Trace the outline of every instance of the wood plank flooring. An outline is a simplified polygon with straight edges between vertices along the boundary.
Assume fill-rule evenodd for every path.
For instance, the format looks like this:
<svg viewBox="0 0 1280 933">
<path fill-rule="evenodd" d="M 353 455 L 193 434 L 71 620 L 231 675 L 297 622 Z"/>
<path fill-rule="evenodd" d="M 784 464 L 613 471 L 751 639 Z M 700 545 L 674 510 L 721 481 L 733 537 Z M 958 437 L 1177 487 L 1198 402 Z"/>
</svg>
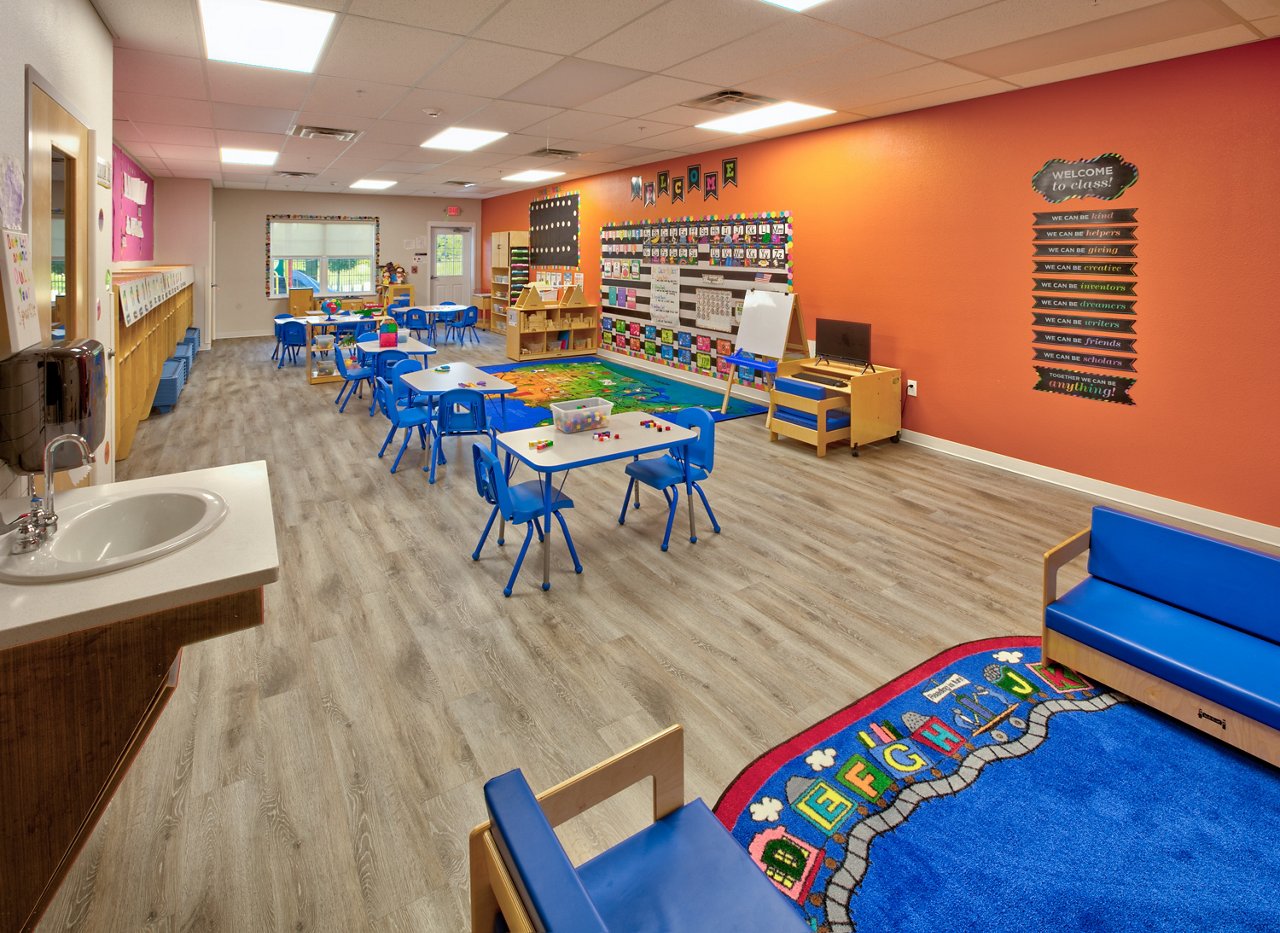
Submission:
<svg viewBox="0 0 1280 933">
<path fill-rule="evenodd" d="M 483 780 L 518 765 L 539 790 L 676 721 L 686 726 L 686 788 L 712 803 L 743 766 L 766 749 L 941 650 L 974 637 L 1038 632 L 1040 554 L 1088 522 L 1088 500 L 1075 493 L 905 444 L 876 446 L 855 460 L 838 448 L 823 460 L 793 441 L 769 444 L 761 416 L 718 425 L 716 469 L 705 487 L 725 531 L 713 536 L 703 515 L 697 546 L 682 538 L 683 504 L 668 554 L 659 551 L 664 514 L 654 493 L 622 528 L 615 522 L 626 482 L 618 463 L 575 472 L 564 486 L 578 506 L 568 516 L 586 571 L 576 577 L 561 542 L 553 552 L 553 590 L 543 594 L 536 549 L 509 600 L 501 595 L 522 531 L 469 559 L 488 510 L 475 493 L 468 449 L 453 445 L 441 482 L 428 487 L 416 444 L 394 477 L 375 455 L 386 427 L 355 400 L 341 416 L 332 403 L 337 386 L 307 386 L 299 368 L 273 369 L 270 340 L 236 340 L 201 353 L 177 410 L 144 422 L 119 479 L 155 475 L 261 458 L 269 462 L 283 577 L 267 589 L 267 625 L 187 649 L 179 690 L 46 917 L 42 931 L 465 931 L 467 923 L 466 834 L 483 816 Z M 576 859 L 614 842 L 644 823 L 646 790 L 634 788 L 611 805 L 571 821 L 562 836 Z M 499 338 L 484 333 L 482 347 L 441 352 L 436 361 L 501 362 Z"/>
</svg>

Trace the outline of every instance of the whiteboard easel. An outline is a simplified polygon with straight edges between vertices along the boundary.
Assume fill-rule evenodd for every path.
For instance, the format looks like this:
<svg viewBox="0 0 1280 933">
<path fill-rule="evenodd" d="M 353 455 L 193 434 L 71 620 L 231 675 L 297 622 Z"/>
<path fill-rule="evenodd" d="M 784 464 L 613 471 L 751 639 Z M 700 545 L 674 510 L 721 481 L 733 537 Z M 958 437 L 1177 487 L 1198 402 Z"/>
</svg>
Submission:
<svg viewBox="0 0 1280 933">
<path fill-rule="evenodd" d="M 778 362 L 784 358 L 787 350 L 796 350 L 807 356 L 807 351 L 802 324 L 794 293 L 784 293 L 752 289 L 745 297 L 734 353 L 725 358 L 730 364 L 721 412 L 726 414 L 736 373 L 739 366 L 760 369 L 767 373 L 776 373 Z"/>
</svg>

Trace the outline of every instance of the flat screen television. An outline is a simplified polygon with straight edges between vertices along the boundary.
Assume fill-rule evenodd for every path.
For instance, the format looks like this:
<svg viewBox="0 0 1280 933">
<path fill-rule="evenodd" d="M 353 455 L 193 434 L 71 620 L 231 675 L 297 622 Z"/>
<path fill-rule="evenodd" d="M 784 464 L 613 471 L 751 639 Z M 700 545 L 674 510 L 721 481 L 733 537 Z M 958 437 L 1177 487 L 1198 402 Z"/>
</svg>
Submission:
<svg viewBox="0 0 1280 933">
<path fill-rule="evenodd" d="M 866 323 L 832 320 L 818 318 L 816 322 L 816 353 L 819 358 L 866 364 L 871 362 L 871 325 Z"/>
</svg>

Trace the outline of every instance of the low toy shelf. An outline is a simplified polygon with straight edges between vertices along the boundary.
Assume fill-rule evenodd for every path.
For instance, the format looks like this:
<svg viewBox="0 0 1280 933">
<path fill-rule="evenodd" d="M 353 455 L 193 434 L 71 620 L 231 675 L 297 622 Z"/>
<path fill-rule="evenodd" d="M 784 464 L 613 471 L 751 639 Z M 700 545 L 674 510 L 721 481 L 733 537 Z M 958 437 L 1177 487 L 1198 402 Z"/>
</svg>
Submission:
<svg viewBox="0 0 1280 933">
<path fill-rule="evenodd" d="M 848 441 L 853 456 L 858 456 L 859 446 L 886 439 L 897 443 L 901 427 L 901 371 L 890 367 L 866 366 L 810 358 L 784 361 L 779 364 L 766 422 L 772 442 L 782 435 L 815 446 L 819 457 L 825 456 L 827 445 L 841 441 Z M 821 375 L 838 383 L 833 385 L 794 378 L 801 373 Z"/>
<path fill-rule="evenodd" d="M 507 337 L 507 356 L 514 361 L 533 360 L 594 353 L 598 345 L 600 324 L 599 307 L 585 302 L 581 286 L 561 288 L 557 301 L 545 302 L 539 288 L 532 286 L 523 289 L 508 318 Z"/>
</svg>

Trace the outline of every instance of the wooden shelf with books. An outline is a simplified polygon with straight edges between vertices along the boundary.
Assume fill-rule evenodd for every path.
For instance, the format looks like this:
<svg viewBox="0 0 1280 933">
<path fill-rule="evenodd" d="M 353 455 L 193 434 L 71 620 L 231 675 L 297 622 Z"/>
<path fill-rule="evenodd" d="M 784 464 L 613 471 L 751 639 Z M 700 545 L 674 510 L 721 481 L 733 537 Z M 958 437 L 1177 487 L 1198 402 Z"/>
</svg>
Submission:
<svg viewBox="0 0 1280 933">
<path fill-rule="evenodd" d="M 598 346 L 599 332 L 599 306 L 586 304 L 581 286 L 575 285 L 562 288 L 535 283 L 523 290 L 511 308 L 507 331 L 507 356 L 514 361 L 527 361 L 594 353 Z"/>
<path fill-rule="evenodd" d="M 527 231 L 506 231 L 493 233 L 491 239 L 491 330 L 500 333 L 506 332 L 511 307 L 529 280 L 530 269 L 529 250 L 529 235 Z"/>
</svg>

